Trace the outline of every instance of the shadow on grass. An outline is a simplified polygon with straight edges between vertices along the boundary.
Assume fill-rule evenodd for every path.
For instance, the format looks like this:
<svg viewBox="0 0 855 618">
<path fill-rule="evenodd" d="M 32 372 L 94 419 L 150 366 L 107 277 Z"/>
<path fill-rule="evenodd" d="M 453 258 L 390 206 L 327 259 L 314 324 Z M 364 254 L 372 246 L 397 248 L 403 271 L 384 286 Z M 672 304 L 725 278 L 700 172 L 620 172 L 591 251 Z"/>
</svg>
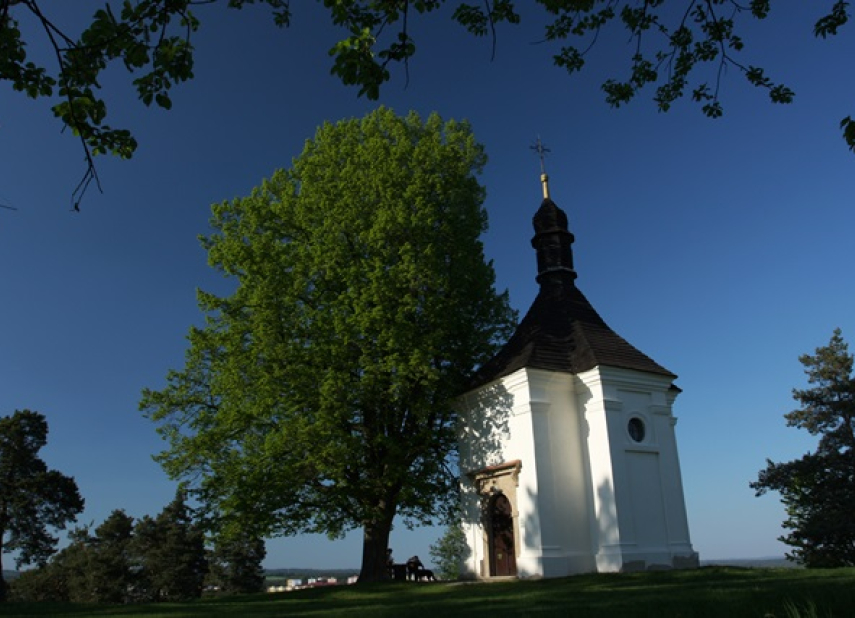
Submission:
<svg viewBox="0 0 855 618">
<path fill-rule="evenodd" d="M 701 618 L 724 617 L 791 618 L 792 607 L 814 607 L 818 617 L 852 615 L 855 607 L 855 569 L 819 570 L 706 567 L 697 570 L 628 574 L 583 575 L 559 579 L 481 583 L 445 583 L 427 584 L 395 583 L 334 587 L 283 593 L 204 599 L 196 602 L 137 606 L 110 606 L 39 604 L 8 604 L 0 609 L 2 616 L 89 616 L 101 618 L 139 616 L 172 618 L 208 616 L 303 617 L 438 618 L 465 616 L 469 618 L 494 618 L 498 616 L 545 617 L 553 616 L 592 617 L 666 617 Z"/>
</svg>

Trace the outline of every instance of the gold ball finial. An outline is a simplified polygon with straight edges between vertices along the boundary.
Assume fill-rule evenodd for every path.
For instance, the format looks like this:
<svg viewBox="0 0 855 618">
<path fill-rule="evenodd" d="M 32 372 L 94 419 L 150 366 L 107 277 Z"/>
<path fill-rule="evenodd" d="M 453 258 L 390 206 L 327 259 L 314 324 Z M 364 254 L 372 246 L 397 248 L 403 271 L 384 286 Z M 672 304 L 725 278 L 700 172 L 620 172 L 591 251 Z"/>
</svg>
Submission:
<svg viewBox="0 0 855 618">
<path fill-rule="evenodd" d="M 548 175 L 546 173 L 542 173 L 540 177 L 542 185 L 543 193 L 543 199 L 549 199 Z"/>
</svg>

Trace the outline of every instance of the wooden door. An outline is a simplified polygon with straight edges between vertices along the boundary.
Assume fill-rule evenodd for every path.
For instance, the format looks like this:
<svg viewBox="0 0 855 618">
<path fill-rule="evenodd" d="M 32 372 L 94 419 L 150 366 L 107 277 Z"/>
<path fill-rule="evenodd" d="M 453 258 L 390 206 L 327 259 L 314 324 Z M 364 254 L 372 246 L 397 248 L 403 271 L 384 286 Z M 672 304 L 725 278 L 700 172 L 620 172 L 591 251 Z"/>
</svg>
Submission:
<svg viewBox="0 0 855 618">
<path fill-rule="evenodd" d="M 517 572 L 515 558 L 514 527 L 511 505 L 506 496 L 500 494 L 493 499 L 490 511 L 491 534 L 490 571 L 490 576 L 516 576 Z"/>
</svg>

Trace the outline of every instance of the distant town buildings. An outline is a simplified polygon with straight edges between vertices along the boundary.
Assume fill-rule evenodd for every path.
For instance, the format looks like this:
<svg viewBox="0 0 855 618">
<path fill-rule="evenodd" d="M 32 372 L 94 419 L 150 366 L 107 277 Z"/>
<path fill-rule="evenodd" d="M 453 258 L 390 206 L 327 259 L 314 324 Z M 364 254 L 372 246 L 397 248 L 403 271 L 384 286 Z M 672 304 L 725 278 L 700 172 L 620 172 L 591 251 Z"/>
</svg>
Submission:
<svg viewBox="0 0 855 618">
<path fill-rule="evenodd" d="M 351 585 L 356 583 L 358 579 L 358 575 L 353 575 L 341 580 L 336 577 L 325 577 L 297 578 L 287 579 L 285 584 L 267 586 L 267 593 L 273 593 L 288 592 L 296 590 L 319 587 L 342 585 Z"/>
</svg>

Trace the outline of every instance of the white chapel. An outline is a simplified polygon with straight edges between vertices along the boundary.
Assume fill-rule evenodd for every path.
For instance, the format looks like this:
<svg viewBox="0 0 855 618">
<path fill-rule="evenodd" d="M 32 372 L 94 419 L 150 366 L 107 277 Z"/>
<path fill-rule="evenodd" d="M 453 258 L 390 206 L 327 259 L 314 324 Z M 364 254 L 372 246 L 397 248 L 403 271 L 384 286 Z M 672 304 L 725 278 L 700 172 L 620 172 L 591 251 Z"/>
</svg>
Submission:
<svg viewBox="0 0 855 618">
<path fill-rule="evenodd" d="M 539 293 L 511 339 L 476 375 L 471 390 L 459 399 L 463 525 L 468 547 L 462 569 L 464 578 L 522 577 L 557 577 L 577 573 L 697 567 L 698 555 L 691 546 L 675 434 L 676 419 L 671 410 L 680 389 L 674 385 L 675 376 L 612 331 L 577 287 L 567 216 L 550 198 L 546 174 L 542 176 L 544 199 L 533 219 Z"/>
</svg>

